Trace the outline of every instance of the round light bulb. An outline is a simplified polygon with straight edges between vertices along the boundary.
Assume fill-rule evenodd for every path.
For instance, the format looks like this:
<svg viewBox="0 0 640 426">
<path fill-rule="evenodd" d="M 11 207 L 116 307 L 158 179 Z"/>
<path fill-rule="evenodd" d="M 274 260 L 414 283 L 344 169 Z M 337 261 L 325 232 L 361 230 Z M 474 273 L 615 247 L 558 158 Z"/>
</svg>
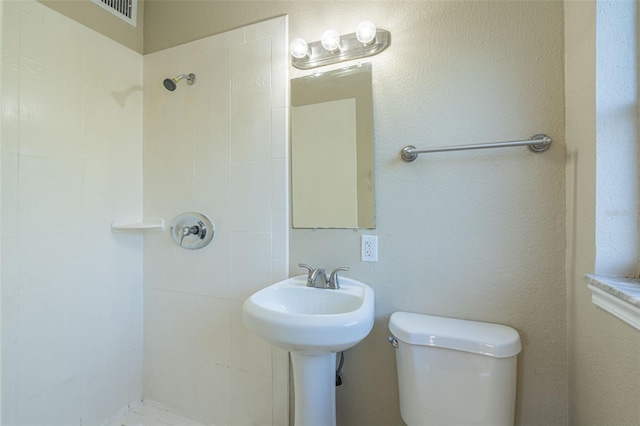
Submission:
<svg viewBox="0 0 640 426">
<path fill-rule="evenodd" d="M 296 38 L 290 42 L 290 52 L 292 56 L 298 59 L 302 59 L 308 55 L 308 47 L 307 43 L 304 39 L 300 38 Z"/>
<path fill-rule="evenodd" d="M 375 38 L 377 30 L 373 22 L 369 21 L 363 21 L 356 27 L 356 38 L 363 44 L 367 45 L 373 42 Z"/>
<path fill-rule="evenodd" d="M 340 36 L 337 31 L 329 29 L 331 30 L 327 30 L 322 34 L 321 43 L 324 49 L 332 52 L 338 49 L 340 44 Z"/>
</svg>

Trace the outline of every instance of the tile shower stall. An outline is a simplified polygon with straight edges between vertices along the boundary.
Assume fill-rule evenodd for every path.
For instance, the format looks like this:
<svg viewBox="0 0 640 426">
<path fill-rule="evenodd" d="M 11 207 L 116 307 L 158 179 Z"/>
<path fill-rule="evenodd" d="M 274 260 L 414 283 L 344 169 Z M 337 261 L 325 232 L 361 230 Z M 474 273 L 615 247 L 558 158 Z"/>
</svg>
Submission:
<svg viewBox="0 0 640 426">
<path fill-rule="evenodd" d="M 1 2 L 2 14 L 2 425 L 107 424 L 145 400 L 205 424 L 286 424 L 288 413 L 288 354 L 266 344 L 243 328 L 240 305 L 250 293 L 288 275 L 288 182 L 286 17 L 277 18 L 144 56 L 134 52 L 35 1 Z M 166 227 L 176 215 L 195 210 L 212 217 L 216 227 L 215 240 L 203 250 L 184 250 L 173 242 Z M 111 232 L 111 220 L 138 220 L 143 217 L 164 218 L 165 231 Z M 184 73 L 196 73 L 196 85 L 179 84 L 174 93 L 163 89 L 162 80 Z"/>
</svg>

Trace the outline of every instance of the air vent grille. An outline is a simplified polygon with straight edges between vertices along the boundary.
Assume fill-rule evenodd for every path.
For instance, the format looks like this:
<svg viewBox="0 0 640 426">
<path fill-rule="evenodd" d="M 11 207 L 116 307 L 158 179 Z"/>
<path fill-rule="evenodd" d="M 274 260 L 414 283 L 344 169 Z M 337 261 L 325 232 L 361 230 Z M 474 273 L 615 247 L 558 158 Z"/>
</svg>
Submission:
<svg viewBox="0 0 640 426">
<path fill-rule="evenodd" d="M 100 6 L 135 27 L 137 18 L 137 0 L 92 0 L 92 2 Z"/>
</svg>

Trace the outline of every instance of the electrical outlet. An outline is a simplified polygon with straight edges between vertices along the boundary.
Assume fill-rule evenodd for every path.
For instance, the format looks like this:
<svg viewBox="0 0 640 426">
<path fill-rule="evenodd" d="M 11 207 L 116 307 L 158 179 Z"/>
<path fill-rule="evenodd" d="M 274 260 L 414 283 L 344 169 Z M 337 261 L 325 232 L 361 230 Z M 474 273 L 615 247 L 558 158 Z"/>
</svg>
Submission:
<svg viewBox="0 0 640 426">
<path fill-rule="evenodd" d="M 368 262 L 378 262 L 378 240 L 377 235 L 361 235 L 361 260 Z"/>
</svg>

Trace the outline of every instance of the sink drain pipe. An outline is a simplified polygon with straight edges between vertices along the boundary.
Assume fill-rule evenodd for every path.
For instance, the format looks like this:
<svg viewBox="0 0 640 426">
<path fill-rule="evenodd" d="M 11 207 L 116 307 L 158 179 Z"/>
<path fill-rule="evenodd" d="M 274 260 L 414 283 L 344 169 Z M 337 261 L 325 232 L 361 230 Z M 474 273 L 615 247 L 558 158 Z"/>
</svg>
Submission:
<svg viewBox="0 0 640 426">
<path fill-rule="evenodd" d="M 336 371 L 336 376 L 335 383 L 336 381 L 336 386 L 340 386 L 342 383 L 342 377 L 341 372 L 344 362 L 344 351 L 340 351 L 340 361 Z"/>
</svg>

